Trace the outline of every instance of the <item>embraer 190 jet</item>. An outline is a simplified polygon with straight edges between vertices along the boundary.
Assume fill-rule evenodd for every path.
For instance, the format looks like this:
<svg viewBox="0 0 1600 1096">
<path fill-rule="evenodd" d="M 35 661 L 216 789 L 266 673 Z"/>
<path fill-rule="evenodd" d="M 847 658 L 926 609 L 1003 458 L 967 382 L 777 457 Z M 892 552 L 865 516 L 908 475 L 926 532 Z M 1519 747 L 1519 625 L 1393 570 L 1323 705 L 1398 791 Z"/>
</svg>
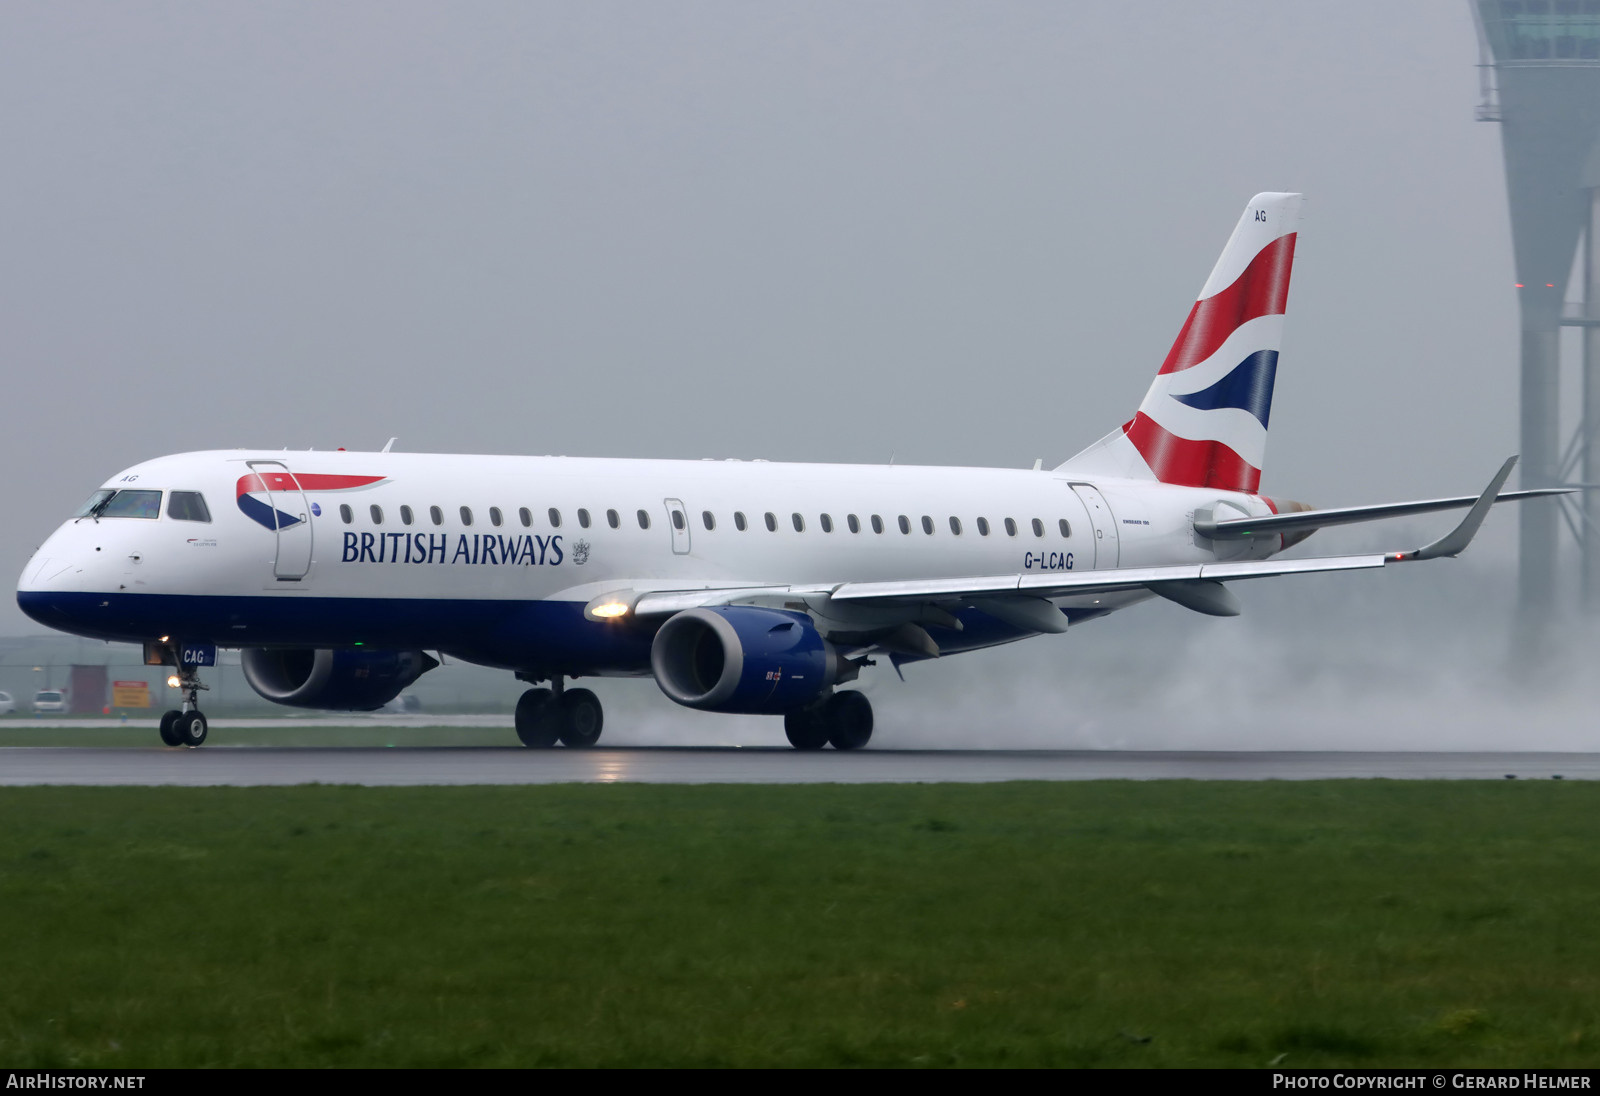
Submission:
<svg viewBox="0 0 1600 1096">
<path fill-rule="evenodd" d="M 148 663 L 173 666 L 185 700 L 161 719 L 161 739 L 176 747 L 205 742 L 200 673 L 221 648 L 241 648 L 244 676 L 259 694 L 283 705 L 336 710 L 375 710 L 439 662 L 428 651 L 510 671 L 530 685 L 515 707 L 515 732 L 527 747 L 591 747 L 601 735 L 602 709 L 592 690 L 564 686 L 569 678 L 649 675 L 672 702 L 711 712 L 775 714 L 796 749 L 858 749 L 870 740 L 874 715 L 864 694 L 844 687 L 881 657 L 898 665 L 1060 632 L 1154 597 L 1212 616 L 1239 613 L 1231 581 L 1373 567 L 1459 554 L 1496 500 L 1556 493 L 1553 489 L 1499 494 L 1516 458 L 1507 461 L 1481 495 L 1321 511 L 1259 492 L 1301 201 L 1299 194 L 1263 193 L 1252 198 L 1132 419 L 1051 470 L 342 452 L 212 451 L 160 457 L 114 475 L 38 549 L 19 580 L 18 604 L 34 621 L 75 635 L 144 644 Z M 1454 531 L 1417 550 L 1288 560 L 1274 557 L 1323 526 L 1456 508 L 1469 510 Z"/>
</svg>

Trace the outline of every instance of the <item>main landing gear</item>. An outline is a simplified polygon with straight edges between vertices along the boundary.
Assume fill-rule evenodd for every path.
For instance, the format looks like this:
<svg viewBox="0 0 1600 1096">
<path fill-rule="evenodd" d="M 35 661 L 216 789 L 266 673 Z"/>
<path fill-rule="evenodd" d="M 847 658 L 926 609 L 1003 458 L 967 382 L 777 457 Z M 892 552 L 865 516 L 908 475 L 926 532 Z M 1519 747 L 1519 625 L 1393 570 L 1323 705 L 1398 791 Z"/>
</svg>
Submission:
<svg viewBox="0 0 1600 1096">
<path fill-rule="evenodd" d="M 160 735 L 164 744 L 175 747 L 199 747 L 207 740 L 208 724 L 205 716 L 198 710 L 198 691 L 209 688 L 200 681 L 194 668 L 179 669 L 179 686 L 184 691 L 185 699 L 180 710 L 170 710 L 163 714 L 160 723 Z"/>
<path fill-rule="evenodd" d="M 870 739 L 873 728 L 873 713 L 869 699 L 858 691 L 846 691 L 833 694 L 818 704 L 786 713 L 784 717 L 785 732 L 791 744 L 798 750 L 819 750 L 830 743 L 838 750 L 854 750 L 865 746 Z"/>
<path fill-rule="evenodd" d="M 591 690 L 581 688 L 565 689 L 560 674 L 551 679 L 553 688 L 532 688 L 524 692 L 518 701 L 515 711 L 516 732 L 523 745 L 532 748 L 551 748 L 559 741 L 569 748 L 590 748 L 598 741 L 603 725 L 603 711 L 599 700 Z"/>
</svg>

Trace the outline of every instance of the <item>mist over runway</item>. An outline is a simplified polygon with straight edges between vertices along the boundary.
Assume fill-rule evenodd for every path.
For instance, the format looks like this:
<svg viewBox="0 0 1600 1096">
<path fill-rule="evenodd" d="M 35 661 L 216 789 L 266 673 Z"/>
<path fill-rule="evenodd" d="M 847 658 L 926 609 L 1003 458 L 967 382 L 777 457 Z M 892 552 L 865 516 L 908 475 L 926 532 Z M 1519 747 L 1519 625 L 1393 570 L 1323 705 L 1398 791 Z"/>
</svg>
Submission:
<svg viewBox="0 0 1600 1096">
<path fill-rule="evenodd" d="M 1600 779 L 1600 753 L 1263 752 L 882 750 L 797 752 L 787 748 L 599 748 L 590 750 L 450 747 L 380 749 L 249 747 L 211 747 L 183 750 L 154 747 L 15 747 L 0 749 L 0 785 L 157 786 L 281 786 L 319 783 L 368 786 L 495 785 L 579 783 L 761 784 L 902 783 L 1191 779 L 1196 780 L 1436 779 Z"/>
</svg>

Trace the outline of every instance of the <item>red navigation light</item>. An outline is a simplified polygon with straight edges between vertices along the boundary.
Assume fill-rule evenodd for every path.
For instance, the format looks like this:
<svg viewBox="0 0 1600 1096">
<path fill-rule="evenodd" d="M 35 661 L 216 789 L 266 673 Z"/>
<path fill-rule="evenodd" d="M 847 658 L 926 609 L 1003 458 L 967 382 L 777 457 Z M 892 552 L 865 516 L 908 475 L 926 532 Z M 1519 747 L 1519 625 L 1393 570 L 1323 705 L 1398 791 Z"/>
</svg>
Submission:
<svg viewBox="0 0 1600 1096">
<path fill-rule="evenodd" d="M 1545 283 L 1545 287 L 1550 288 L 1554 288 L 1553 283 Z"/>
<path fill-rule="evenodd" d="M 1521 289 L 1519 288 L 1524 288 L 1524 284 L 1522 283 L 1515 283 L 1515 287 Z"/>
</svg>

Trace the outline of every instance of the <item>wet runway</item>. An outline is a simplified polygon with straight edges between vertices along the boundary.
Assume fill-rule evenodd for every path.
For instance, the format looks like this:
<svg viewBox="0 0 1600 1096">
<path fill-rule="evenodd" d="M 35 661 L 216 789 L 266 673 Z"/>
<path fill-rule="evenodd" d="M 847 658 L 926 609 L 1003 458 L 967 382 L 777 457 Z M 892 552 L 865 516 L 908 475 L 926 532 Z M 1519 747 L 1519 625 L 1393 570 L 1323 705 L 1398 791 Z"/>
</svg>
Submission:
<svg viewBox="0 0 1600 1096">
<path fill-rule="evenodd" d="M 0 747 L 0 785 L 268 786 L 319 783 L 375 786 L 581 783 L 902 783 L 1181 779 L 1214 780 L 1406 779 L 1600 779 L 1600 753 L 1556 753 L 972 751 L 879 750 L 803 753 L 784 748 L 600 748 L 589 750 L 447 747 L 370 749 L 211 746 L 192 751 L 154 747 Z"/>
</svg>

